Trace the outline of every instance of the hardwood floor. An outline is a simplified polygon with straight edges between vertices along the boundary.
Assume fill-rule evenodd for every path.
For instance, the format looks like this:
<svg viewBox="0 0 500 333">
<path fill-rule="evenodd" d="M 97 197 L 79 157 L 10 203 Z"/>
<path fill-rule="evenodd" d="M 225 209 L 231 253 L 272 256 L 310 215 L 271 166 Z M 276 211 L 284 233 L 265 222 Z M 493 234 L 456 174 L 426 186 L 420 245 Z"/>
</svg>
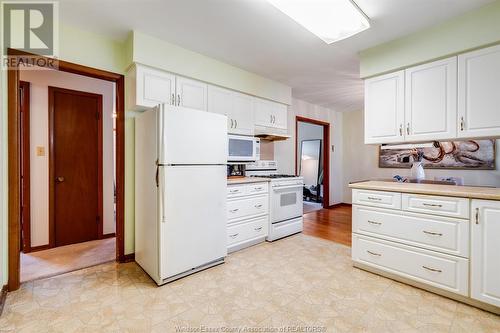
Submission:
<svg viewBox="0 0 500 333">
<path fill-rule="evenodd" d="M 351 217 L 352 209 L 350 205 L 342 205 L 332 208 L 324 209 L 304 214 L 304 234 L 321 238 L 346 245 L 351 247 Z"/>
</svg>

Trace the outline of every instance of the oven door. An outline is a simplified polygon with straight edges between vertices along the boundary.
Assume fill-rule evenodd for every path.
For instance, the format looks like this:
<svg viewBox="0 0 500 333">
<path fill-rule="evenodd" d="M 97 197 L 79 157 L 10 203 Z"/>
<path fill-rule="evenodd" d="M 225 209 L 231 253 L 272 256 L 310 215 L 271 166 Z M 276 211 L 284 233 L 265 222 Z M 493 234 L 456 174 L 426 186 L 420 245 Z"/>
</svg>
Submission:
<svg viewBox="0 0 500 333">
<path fill-rule="evenodd" d="M 256 142 L 255 138 L 242 136 L 228 135 L 228 142 L 229 145 L 228 150 L 228 162 L 239 161 L 256 161 Z"/>
<path fill-rule="evenodd" d="M 274 223 L 298 217 L 302 216 L 303 212 L 303 205 L 302 201 L 303 191 L 303 183 L 295 184 L 279 186 L 274 185 L 272 188 L 271 201 L 271 223 Z"/>
</svg>

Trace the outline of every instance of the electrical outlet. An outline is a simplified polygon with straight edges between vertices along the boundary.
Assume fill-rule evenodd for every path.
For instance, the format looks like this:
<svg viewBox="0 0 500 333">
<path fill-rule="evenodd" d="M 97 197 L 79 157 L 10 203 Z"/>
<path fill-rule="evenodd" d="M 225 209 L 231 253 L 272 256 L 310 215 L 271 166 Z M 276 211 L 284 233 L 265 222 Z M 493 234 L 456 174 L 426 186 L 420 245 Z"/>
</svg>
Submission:
<svg viewBox="0 0 500 333">
<path fill-rule="evenodd" d="M 37 146 L 36 149 L 36 156 L 45 156 L 45 147 L 43 146 Z"/>
</svg>

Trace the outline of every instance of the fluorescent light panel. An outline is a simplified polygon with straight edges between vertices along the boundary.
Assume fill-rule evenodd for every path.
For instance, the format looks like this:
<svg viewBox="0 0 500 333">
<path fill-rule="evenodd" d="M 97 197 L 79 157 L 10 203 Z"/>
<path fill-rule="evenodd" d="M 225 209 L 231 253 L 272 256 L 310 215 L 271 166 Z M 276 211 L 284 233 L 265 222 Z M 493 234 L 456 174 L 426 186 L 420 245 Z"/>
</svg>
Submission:
<svg viewBox="0 0 500 333">
<path fill-rule="evenodd" d="M 370 24 L 368 19 L 357 6 L 357 5 L 350 0 L 266 0 L 271 4 L 284 13 L 328 44 L 350 37 L 369 28 Z"/>
</svg>

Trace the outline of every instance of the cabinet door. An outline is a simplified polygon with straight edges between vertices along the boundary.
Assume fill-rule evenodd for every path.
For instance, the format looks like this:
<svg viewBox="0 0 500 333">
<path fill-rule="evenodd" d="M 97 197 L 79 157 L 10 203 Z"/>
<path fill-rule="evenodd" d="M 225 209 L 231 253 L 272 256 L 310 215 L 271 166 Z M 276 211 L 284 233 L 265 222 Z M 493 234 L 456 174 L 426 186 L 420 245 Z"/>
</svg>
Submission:
<svg viewBox="0 0 500 333">
<path fill-rule="evenodd" d="M 233 108 L 231 112 L 231 118 L 234 122 L 233 127 L 228 131 L 233 134 L 254 135 L 254 98 L 251 96 L 235 92 L 234 91 L 233 95 Z"/>
<path fill-rule="evenodd" d="M 273 109 L 272 113 L 273 117 L 273 127 L 281 129 L 287 129 L 287 106 L 283 104 L 277 103 L 273 103 Z"/>
<path fill-rule="evenodd" d="M 365 144 L 372 144 L 385 143 L 404 142 L 404 137 L 403 125 L 404 123 L 404 71 L 401 71 L 365 80 Z"/>
<path fill-rule="evenodd" d="M 471 211 L 472 218 L 471 225 L 471 297 L 478 300 L 500 307 L 500 261 L 498 256 L 500 252 L 500 202 L 496 201 L 478 200 L 472 200 Z"/>
<path fill-rule="evenodd" d="M 177 77 L 176 84 L 177 99 L 176 101 L 178 106 L 207 111 L 207 95 L 208 85 L 202 82 L 182 77 Z"/>
<path fill-rule="evenodd" d="M 234 105 L 233 92 L 229 90 L 210 85 L 208 87 L 208 111 L 210 112 L 217 113 L 228 116 L 228 133 L 230 130 L 234 125 L 234 119 L 230 118 Z"/>
<path fill-rule="evenodd" d="M 456 138 L 457 131 L 457 57 L 450 58 L 410 68 L 405 71 L 406 78 L 405 83 L 405 110 L 406 132 L 406 141 L 414 141 L 448 139 Z"/>
<path fill-rule="evenodd" d="M 458 137 L 479 137 L 500 136 L 500 95 L 499 91 L 500 83 L 500 45 L 480 50 L 458 55 L 458 104 L 459 122 Z"/>
<path fill-rule="evenodd" d="M 136 72 L 136 101 L 137 106 L 146 107 L 146 108 L 153 107 L 161 103 L 172 104 L 175 91 L 175 76 L 169 73 L 139 65 L 137 65 Z"/>
<path fill-rule="evenodd" d="M 273 116 L 272 118 L 273 113 L 272 106 L 271 102 L 262 99 L 256 98 L 255 99 L 255 125 L 270 127 L 272 127 L 272 122 Z"/>
</svg>

